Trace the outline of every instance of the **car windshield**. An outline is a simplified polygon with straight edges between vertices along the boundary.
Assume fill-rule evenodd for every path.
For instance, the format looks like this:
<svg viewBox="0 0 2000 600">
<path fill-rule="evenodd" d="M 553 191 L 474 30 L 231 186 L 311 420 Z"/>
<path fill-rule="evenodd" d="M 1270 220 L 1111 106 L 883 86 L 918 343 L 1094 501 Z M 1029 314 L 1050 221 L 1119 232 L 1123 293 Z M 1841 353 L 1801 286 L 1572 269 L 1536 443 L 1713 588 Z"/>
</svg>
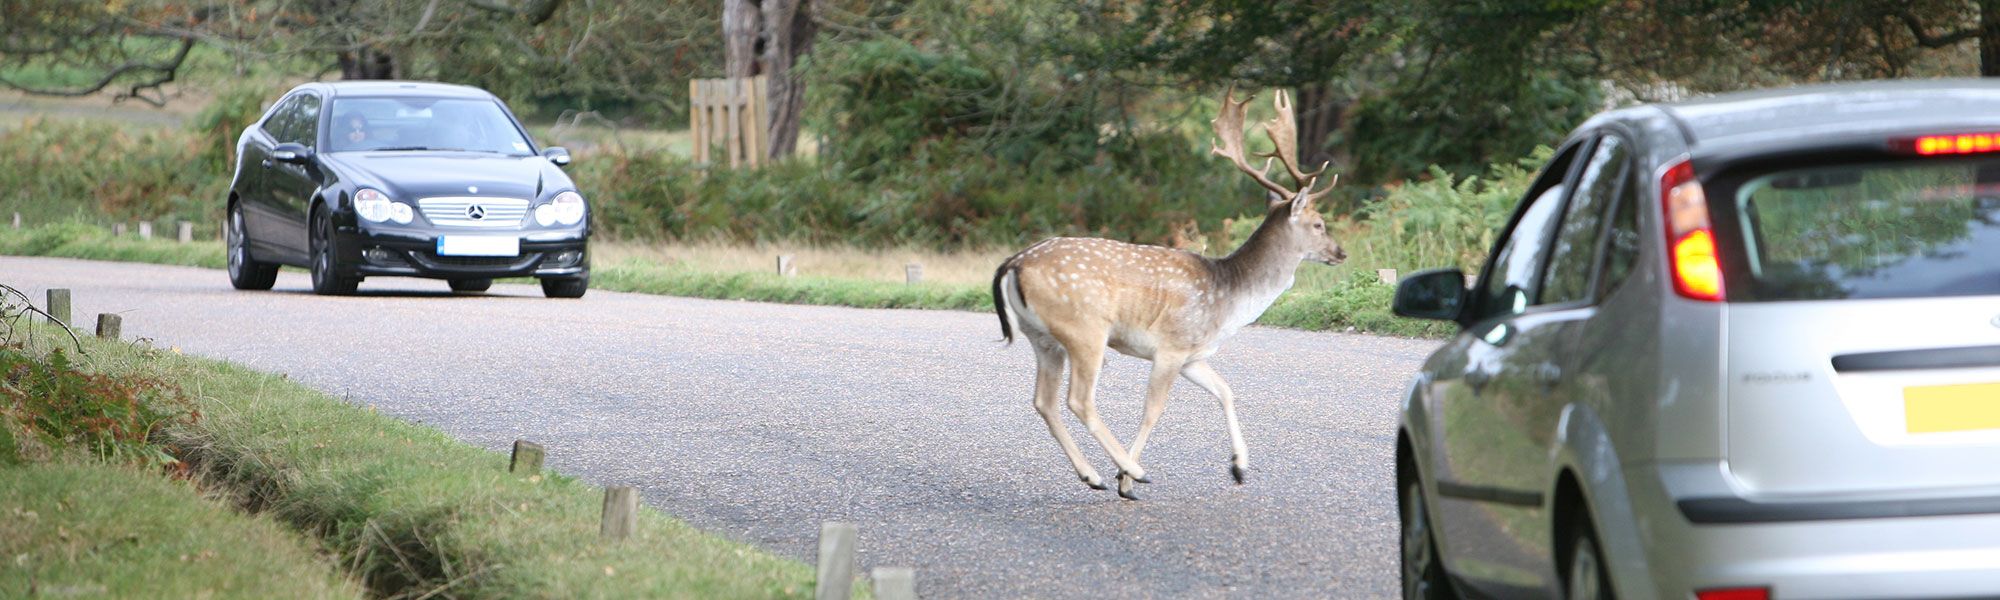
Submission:
<svg viewBox="0 0 2000 600">
<path fill-rule="evenodd" d="M 1737 224 L 1747 239 L 1742 251 L 1749 268 L 1750 300 L 1903 298 L 2000 294 L 2000 160 L 1964 160 L 1948 162 L 1906 162 L 1833 166 L 1782 171 L 1748 179 L 1734 194 Z"/>
<path fill-rule="evenodd" d="M 521 156 L 532 154 L 529 142 L 495 101 L 482 99 L 447 99 L 416 97 L 365 97 L 361 98 L 336 98 L 331 105 L 333 117 L 328 135 L 328 148 L 330 152 L 445 150 L 484 152 Z"/>
</svg>

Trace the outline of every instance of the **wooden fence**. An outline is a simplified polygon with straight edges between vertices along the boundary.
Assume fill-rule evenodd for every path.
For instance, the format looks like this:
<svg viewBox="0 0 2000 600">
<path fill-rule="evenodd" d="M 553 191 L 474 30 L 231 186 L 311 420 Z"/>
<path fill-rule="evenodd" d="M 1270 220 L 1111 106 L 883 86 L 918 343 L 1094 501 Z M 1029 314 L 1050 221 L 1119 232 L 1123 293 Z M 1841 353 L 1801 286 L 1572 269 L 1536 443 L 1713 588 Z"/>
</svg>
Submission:
<svg viewBox="0 0 2000 600">
<path fill-rule="evenodd" d="M 748 78 L 720 79 L 696 79 L 690 81 L 690 114 L 694 161 L 698 163 L 720 164 L 712 152 L 719 146 L 723 151 L 729 167 L 747 166 L 755 167 L 763 163 L 767 149 L 766 76 Z"/>
</svg>

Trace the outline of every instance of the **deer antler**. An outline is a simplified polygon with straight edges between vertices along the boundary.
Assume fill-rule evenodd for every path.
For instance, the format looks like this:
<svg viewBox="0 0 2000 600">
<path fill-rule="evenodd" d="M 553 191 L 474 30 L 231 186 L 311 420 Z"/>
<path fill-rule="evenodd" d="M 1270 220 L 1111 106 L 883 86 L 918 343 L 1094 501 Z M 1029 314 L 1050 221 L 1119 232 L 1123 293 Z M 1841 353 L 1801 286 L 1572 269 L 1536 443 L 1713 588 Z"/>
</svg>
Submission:
<svg viewBox="0 0 2000 600">
<path fill-rule="evenodd" d="M 1323 196 L 1338 181 L 1336 176 L 1327 188 L 1315 192 L 1310 190 L 1331 163 L 1325 164 L 1315 171 L 1306 172 L 1298 167 L 1295 114 L 1288 95 L 1282 90 L 1278 91 L 1274 100 L 1277 116 L 1263 123 L 1267 137 L 1275 144 L 1273 151 L 1253 156 L 1267 158 L 1264 169 L 1251 169 L 1246 158 L 1244 147 L 1244 130 L 1245 108 L 1252 98 L 1247 98 L 1242 102 L 1233 102 L 1233 83 L 1226 93 L 1219 115 L 1212 122 L 1218 138 L 1213 153 L 1230 159 L 1239 169 L 1253 177 L 1259 184 L 1288 201 L 1303 192 L 1310 200 Z M 1282 164 L 1298 187 L 1287 187 L 1272 181 L 1266 174 L 1273 161 Z"/>
<path fill-rule="evenodd" d="M 1264 188 L 1282 197 L 1288 198 L 1295 194 L 1294 190 L 1273 181 L 1266 175 L 1270 165 L 1268 159 L 1263 170 L 1251 167 L 1246 158 L 1243 127 L 1246 113 L 1245 108 L 1255 94 L 1241 102 L 1233 101 L 1233 83 L 1225 93 L 1218 116 L 1211 122 L 1217 137 L 1212 153 L 1229 159 L 1238 169 L 1251 176 Z"/>
</svg>

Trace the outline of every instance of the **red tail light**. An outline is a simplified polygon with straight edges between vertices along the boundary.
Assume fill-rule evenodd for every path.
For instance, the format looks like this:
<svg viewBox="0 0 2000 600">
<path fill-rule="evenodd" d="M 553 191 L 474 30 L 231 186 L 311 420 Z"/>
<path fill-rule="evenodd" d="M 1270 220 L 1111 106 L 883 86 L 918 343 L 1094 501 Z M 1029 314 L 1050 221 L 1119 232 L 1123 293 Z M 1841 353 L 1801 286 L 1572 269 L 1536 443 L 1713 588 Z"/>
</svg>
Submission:
<svg viewBox="0 0 2000 600">
<path fill-rule="evenodd" d="M 1916 153 L 1923 156 L 1976 154 L 2000 151 L 2000 133 L 1967 133 L 1965 134 L 1921 136 L 1912 141 L 1912 147 Z"/>
<path fill-rule="evenodd" d="M 1768 588 L 1727 588 L 1698 591 L 1695 595 L 1697 600 L 1769 600 L 1770 595 Z"/>
<path fill-rule="evenodd" d="M 1669 246 L 1669 260 L 1676 292 L 1686 298 L 1707 301 L 1722 301 L 1726 298 L 1705 192 L 1696 178 L 1691 163 L 1685 158 L 1667 167 L 1661 179 L 1662 200 Z"/>
</svg>

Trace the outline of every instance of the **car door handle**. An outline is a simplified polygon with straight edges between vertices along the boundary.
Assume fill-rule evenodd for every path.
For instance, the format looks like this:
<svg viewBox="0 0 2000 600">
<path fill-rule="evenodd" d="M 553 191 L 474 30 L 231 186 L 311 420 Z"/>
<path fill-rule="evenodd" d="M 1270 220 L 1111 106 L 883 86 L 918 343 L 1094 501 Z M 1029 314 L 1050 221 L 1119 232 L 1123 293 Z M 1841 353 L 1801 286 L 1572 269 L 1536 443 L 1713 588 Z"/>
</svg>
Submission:
<svg viewBox="0 0 2000 600">
<path fill-rule="evenodd" d="M 261 167 L 268 169 L 272 167 L 274 163 L 271 159 L 267 158 L 261 161 Z"/>
</svg>

